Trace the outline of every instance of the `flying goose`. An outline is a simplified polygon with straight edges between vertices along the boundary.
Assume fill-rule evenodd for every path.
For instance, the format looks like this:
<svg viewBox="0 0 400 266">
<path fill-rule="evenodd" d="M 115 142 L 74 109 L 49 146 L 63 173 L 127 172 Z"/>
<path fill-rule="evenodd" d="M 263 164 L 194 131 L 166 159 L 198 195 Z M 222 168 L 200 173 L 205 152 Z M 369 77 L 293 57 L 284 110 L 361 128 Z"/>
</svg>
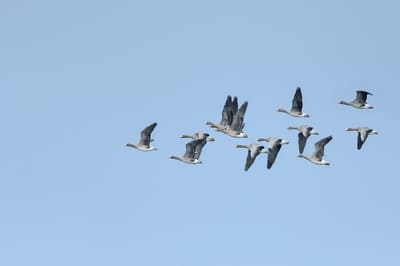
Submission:
<svg viewBox="0 0 400 266">
<path fill-rule="evenodd" d="M 245 125 L 244 120 L 244 116 L 249 102 L 245 101 L 238 110 L 237 97 L 232 100 L 231 96 L 227 96 L 227 97 L 222 113 L 222 118 L 220 123 L 218 124 L 208 121 L 206 124 L 213 128 L 216 128 L 216 130 L 232 137 L 239 138 L 248 138 L 247 134 L 242 131 Z"/>
<path fill-rule="evenodd" d="M 150 151 L 157 150 L 157 148 L 150 146 L 150 142 L 154 140 L 152 139 L 151 138 L 151 134 L 156 126 L 157 126 L 157 122 L 153 123 L 142 130 L 140 136 L 141 134 L 140 142 L 137 144 L 132 144 L 130 143 L 126 144 L 126 146 L 131 147 L 137 149 L 141 151 Z"/>
<path fill-rule="evenodd" d="M 302 155 L 304 154 L 299 154 L 298 157 L 306 159 L 311 162 L 315 164 L 322 165 L 330 165 L 330 163 L 324 160 L 323 161 L 324 151 L 324 146 L 332 140 L 332 136 L 329 136 L 322 139 L 315 143 L 315 148 L 314 153 L 310 156 L 309 157 Z"/>
<path fill-rule="evenodd" d="M 289 144 L 289 142 L 280 138 L 273 137 L 269 137 L 267 138 L 259 138 L 258 141 L 265 141 L 269 142 L 268 154 L 267 163 L 267 169 L 270 169 L 275 161 L 280 150 L 282 145 L 287 144 Z"/>
<path fill-rule="evenodd" d="M 264 148 L 265 147 L 259 144 L 253 144 L 243 145 L 239 144 L 235 146 L 238 148 L 244 148 L 248 149 L 248 150 L 245 167 L 245 171 L 249 171 L 248 170 L 254 162 L 256 158 L 261 152 L 265 153 L 265 151 L 263 151 Z"/>
<path fill-rule="evenodd" d="M 298 140 L 299 154 L 302 154 L 304 150 L 307 140 L 310 135 L 318 135 L 319 133 L 314 130 L 313 127 L 306 125 L 302 125 L 298 126 L 289 126 L 288 129 L 290 130 L 294 129 L 300 131 L 298 134 Z"/>
<path fill-rule="evenodd" d="M 349 102 L 345 101 L 340 101 L 339 104 L 342 104 L 351 106 L 355 108 L 364 109 L 373 109 L 374 107 L 366 102 L 367 98 L 368 94 L 369 95 L 373 96 L 373 94 L 369 92 L 362 90 L 357 90 L 356 93 L 356 98 L 353 100 Z"/>
<path fill-rule="evenodd" d="M 310 117 L 310 115 L 302 112 L 303 103 L 302 100 L 302 95 L 301 88 L 299 87 L 297 87 L 296 91 L 292 100 L 292 106 L 290 110 L 281 109 L 281 108 L 276 111 L 286 113 L 288 114 L 295 117 Z"/>
<path fill-rule="evenodd" d="M 206 143 L 206 139 L 202 139 L 204 140 L 193 140 L 187 143 L 186 146 L 186 150 L 183 156 L 173 156 L 175 155 L 170 156 L 170 159 L 174 159 L 190 164 L 199 164 L 203 162 L 199 160 L 199 159 L 202 149 Z"/>
<path fill-rule="evenodd" d="M 356 127 L 354 128 L 347 128 L 346 131 L 356 131 L 358 132 L 357 145 L 357 149 L 359 149 L 360 150 L 363 144 L 364 144 L 368 137 L 368 135 L 378 134 L 378 132 L 374 130 L 367 127 Z"/>
<path fill-rule="evenodd" d="M 197 132 L 191 135 L 187 134 L 183 134 L 182 133 L 181 138 L 190 138 L 194 140 L 197 140 L 202 139 L 200 140 L 206 139 L 208 141 L 214 141 L 216 140 L 212 137 L 210 137 L 208 133 Z"/>
</svg>

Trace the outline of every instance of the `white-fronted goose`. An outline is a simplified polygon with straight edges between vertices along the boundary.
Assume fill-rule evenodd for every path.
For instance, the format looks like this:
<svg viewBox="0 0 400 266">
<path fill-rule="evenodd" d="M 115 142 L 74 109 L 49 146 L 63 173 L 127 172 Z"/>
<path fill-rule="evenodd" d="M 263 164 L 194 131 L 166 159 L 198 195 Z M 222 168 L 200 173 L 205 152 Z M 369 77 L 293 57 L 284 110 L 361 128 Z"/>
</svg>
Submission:
<svg viewBox="0 0 400 266">
<path fill-rule="evenodd" d="M 355 108 L 362 109 L 373 109 L 374 107 L 366 102 L 367 98 L 368 94 L 369 95 L 373 96 L 373 94 L 369 92 L 363 90 L 360 90 L 356 91 L 356 97 L 354 100 L 349 102 L 345 101 L 341 101 L 338 103 L 351 106 Z"/>
<path fill-rule="evenodd" d="M 286 113 L 288 114 L 295 117 L 310 117 L 310 115 L 302 112 L 303 104 L 302 99 L 302 95 L 301 88 L 299 87 L 297 87 L 296 91 L 292 100 L 292 106 L 290 110 L 281 109 L 281 108 L 276 111 Z"/>
<path fill-rule="evenodd" d="M 185 152 L 183 156 L 176 156 L 174 155 L 170 156 L 170 159 L 174 159 L 190 164 L 198 164 L 203 162 L 199 160 L 199 159 L 202 149 L 207 141 L 205 139 L 201 140 L 193 140 L 187 143 Z"/>
<path fill-rule="evenodd" d="M 304 154 L 299 154 L 298 157 L 306 159 L 311 162 L 318 165 L 329 165 L 331 164 L 323 159 L 324 153 L 324 146 L 332 140 L 332 136 L 329 136 L 322 139 L 315 143 L 315 148 L 314 153 L 310 156 L 309 157 L 302 155 Z"/>
<path fill-rule="evenodd" d="M 267 138 L 259 138 L 258 141 L 267 141 L 269 144 L 267 162 L 267 169 L 270 169 L 274 163 L 281 148 L 281 146 L 285 144 L 289 144 L 289 141 L 274 137 L 269 137 Z"/>
<path fill-rule="evenodd" d="M 347 128 L 346 131 L 356 131 L 358 132 L 357 145 L 357 149 L 359 149 L 359 151 L 367 139 L 369 135 L 378 134 L 378 132 L 374 130 L 367 127 L 355 127 L 353 128 Z"/>
<path fill-rule="evenodd" d="M 157 148 L 150 146 L 150 142 L 154 140 L 152 139 L 151 138 L 151 134 L 156 126 L 157 126 L 157 123 L 155 122 L 148 126 L 144 129 L 142 130 L 140 136 L 141 134 L 140 142 L 137 144 L 132 144 L 130 143 L 126 144 L 126 146 L 131 147 L 137 149 L 141 151 L 150 151 L 157 150 Z"/>
<path fill-rule="evenodd" d="M 222 118 L 220 123 L 218 124 L 208 121 L 206 124 L 220 132 L 236 138 L 247 138 L 247 134 L 242 131 L 245 125 L 244 120 L 244 116 L 249 102 L 245 101 L 238 110 L 237 97 L 232 100 L 231 96 L 227 96 L 227 97 L 222 113 Z"/>
<path fill-rule="evenodd" d="M 299 154 L 302 154 L 304 150 L 307 140 L 310 135 L 318 135 L 319 133 L 314 130 L 313 127 L 306 125 L 302 125 L 298 126 L 289 126 L 288 129 L 290 130 L 294 129 L 300 131 L 298 134 L 298 140 Z"/>
<path fill-rule="evenodd" d="M 249 171 L 248 170 L 254 162 L 256 158 L 261 152 L 266 152 L 262 150 L 265 149 L 263 148 L 265 147 L 259 144 L 253 144 L 243 145 L 239 144 L 235 146 L 238 148 L 244 148 L 248 149 L 248 150 L 245 167 L 245 171 Z"/>
</svg>

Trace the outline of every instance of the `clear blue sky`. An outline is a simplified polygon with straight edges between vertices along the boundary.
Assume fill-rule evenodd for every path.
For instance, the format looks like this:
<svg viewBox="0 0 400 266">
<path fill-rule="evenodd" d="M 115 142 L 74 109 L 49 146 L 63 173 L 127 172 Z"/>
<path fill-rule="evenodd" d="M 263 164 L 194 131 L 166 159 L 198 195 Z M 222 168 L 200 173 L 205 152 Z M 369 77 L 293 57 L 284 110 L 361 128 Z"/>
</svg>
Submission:
<svg viewBox="0 0 400 266">
<path fill-rule="evenodd" d="M 0 145 L 0 264 L 9 266 L 126 265 L 305 265 L 400 265 L 400 183 L 398 173 L 398 113 L 400 55 L 399 4 L 395 1 L 17 1 L 0 2 L 0 116 L 1 120 Z M 322 136 L 333 135 L 333 140 L 326 148 L 326 159 L 332 163 L 329 167 L 317 166 L 297 157 L 297 132 L 286 130 L 288 125 L 312 124 Z M 245 131 L 250 135 L 248 140 L 233 139 L 205 127 L 206 120 L 219 122 L 224 101 L 228 94 L 238 96 L 239 102 L 248 101 Z M 243 171 L 246 151 L 233 148 L 238 143 L 246 144 L 265 136 L 280 136 L 292 142 L 282 149 L 272 169 L 267 171 L 265 155 L 260 156 L 248 172 Z M 218 140 L 207 145 L 202 154 L 203 165 L 187 165 L 168 158 L 171 154 L 183 154 L 185 141 L 178 136 L 198 130 L 207 131 Z M 153 135 L 158 152 L 143 153 L 123 146 L 128 142 L 137 142 L 141 129 L 155 121 L 159 123 Z M 304 111 L 312 115 L 309 119 L 296 119 L 275 111 L 281 107 L 289 107 L 297 85 L 303 88 Z M 351 100 L 361 87 L 375 94 L 367 101 L 375 106 L 375 110 L 360 110 L 337 104 L 341 100 Z M 356 150 L 356 133 L 343 131 L 347 127 L 365 125 L 375 129 L 381 134 L 370 137 L 361 151 Z M 305 153 L 310 154 L 317 137 L 311 137 Z"/>
</svg>

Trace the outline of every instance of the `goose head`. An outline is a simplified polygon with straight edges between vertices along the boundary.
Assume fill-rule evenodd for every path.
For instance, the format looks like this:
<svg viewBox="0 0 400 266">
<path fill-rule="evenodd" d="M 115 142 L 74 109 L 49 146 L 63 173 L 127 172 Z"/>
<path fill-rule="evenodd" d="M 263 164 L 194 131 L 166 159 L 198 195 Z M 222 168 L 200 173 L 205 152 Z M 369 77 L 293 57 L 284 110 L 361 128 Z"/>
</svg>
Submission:
<svg viewBox="0 0 400 266">
<path fill-rule="evenodd" d="M 319 135 L 319 133 L 312 128 L 309 133 L 311 135 Z"/>
</svg>

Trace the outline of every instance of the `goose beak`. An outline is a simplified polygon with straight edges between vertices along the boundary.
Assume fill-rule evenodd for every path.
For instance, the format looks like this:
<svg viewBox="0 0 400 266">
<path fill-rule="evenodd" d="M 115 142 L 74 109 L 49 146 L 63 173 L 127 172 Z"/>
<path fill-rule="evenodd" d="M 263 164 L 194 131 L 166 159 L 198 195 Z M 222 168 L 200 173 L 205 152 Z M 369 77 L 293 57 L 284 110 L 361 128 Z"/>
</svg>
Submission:
<svg viewBox="0 0 400 266">
<path fill-rule="evenodd" d="M 281 140 L 283 141 L 280 143 L 285 144 L 289 144 L 289 141 L 285 140 Z"/>
</svg>

